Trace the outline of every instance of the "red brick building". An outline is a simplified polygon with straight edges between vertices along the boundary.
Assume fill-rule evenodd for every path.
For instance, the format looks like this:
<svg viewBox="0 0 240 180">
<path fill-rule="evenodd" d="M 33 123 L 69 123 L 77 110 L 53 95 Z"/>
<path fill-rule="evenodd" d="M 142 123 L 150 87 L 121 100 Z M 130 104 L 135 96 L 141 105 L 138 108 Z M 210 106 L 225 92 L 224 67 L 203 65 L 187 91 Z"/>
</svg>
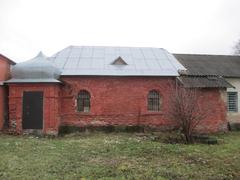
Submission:
<svg viewBox="0 0 240 180">
<path fill-rule="evenodd" d="M 99 47 L 84 47 L 70 46 L 57 53 L 51 57 L 46 57 L 41 53 L 33 59 L 16 65 L 13 69 L 12 74 L 12 78 L 7 83 L 9 87 L 9 126 L 15 131 L 20 133 L 26 130 L 32 130 L 36 129 L 47 134 L 57 133 L 60 126 L 64 125 L 84 127 L 85 126 L 98 126 L 121 125 L 129 126 L 138 125 L 161 129 L 167 129 L 175 126 L 174 122 L 165 115 L 169 108 L 169 102 L 171 95 L 171 90 L 179 80 L 179 71 L 185 71 L 185 68 L 177 61 L 175 57 L 164 49 L 152 48 Z M 221 130 L 225 130 L 227 126 L 226 115 L 225 95 L 226 91 L 226 84 L 219 84 L 218 78 L 217 81 L 218 86 L 206 87 L 200 86 L 202 93 L 202 98 L 201 103 L 203 106 L 211 100 L 213 107 L 214 115 L 203 121 L 200 127 L 202 131 L 211 132 L 215 132 Z M 182 79 L 180 81 L 187 85 L 186 80 Z"/>
<path fill-rule="evenodd" d="M 0 55 L 0 130 L 2 130 L 4 125 L 4 122 L 7 122 L 8 116 L 8 90 L 6 86 L 4 86 L 4 81 L 8 80 L 10 77 L 10 69 L 11 65 L 17 64 L 11 60 L 3 55 L 1 53 Z"/>
</svg>

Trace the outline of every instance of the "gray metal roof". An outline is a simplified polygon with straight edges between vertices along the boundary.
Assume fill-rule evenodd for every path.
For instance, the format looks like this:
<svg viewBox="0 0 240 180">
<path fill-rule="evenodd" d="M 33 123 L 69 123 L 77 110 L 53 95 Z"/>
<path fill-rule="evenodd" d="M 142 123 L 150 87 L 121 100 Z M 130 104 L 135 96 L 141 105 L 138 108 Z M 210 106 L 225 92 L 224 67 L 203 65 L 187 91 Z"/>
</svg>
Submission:
<svg viewBox="0 0 240 180">
<path fill-rule="evenodd" d="M 208 55 L 188 54 L 174 54 L 174 55 L 178 60 L 187 70 L 187 74 L 190 75 L 198 75 L 202 76 L 207 75 L 216 75 L 226 77 L 240 77 L 240 56 L 222 55 Z"/>
<path fill-rule="evenodd" d="M 8 83 L 21 83 L 28 82 L 26 83 L 34 82 L 32 83 L 45 82 L 51 82 L 55 83 L 60 81 L 56 80 L 60 77 L 61 72 L 56 66 L 47 60 L 45 55 L 44 55 L 40 52 L 36 57 L 30 60 L 20 63 L 19 63 L 12 67 L 11 74 L 12 72 L 12 79 L 11 79 L 5 82 Z"/>
<path fill-rule="evenodd" d="M 89 75 L 112 76 L 178 76 L 178 70 L 185 70 L 185 68 L 178 62 L 174 56 L 164 49 L 154 48 L 125 47 L 114 47 L 92 46 L 70 46 L 60 51 L 48 59 L 52 62 L 59 68 L 63 71 L 61 75 Z M 127 64 L 117 65 L 112 63 L 119 57 Z"/>
<path fill-rule="evenodd" d="M 7 83 L 60 83 L 60 81 L 55 79 L 29 79 L 31 78 L 27 79 L 17 79 L 13 78 L 7 81 L 4 82 Z"/>
<path fill-rule="evenodd" d="M 234 88 L 234 86 L 233 86 L 224 79 L 225 78 L 214 76 L 180 76 L 178 78 L 183 85 L 188 88 Z"/>
</svg>

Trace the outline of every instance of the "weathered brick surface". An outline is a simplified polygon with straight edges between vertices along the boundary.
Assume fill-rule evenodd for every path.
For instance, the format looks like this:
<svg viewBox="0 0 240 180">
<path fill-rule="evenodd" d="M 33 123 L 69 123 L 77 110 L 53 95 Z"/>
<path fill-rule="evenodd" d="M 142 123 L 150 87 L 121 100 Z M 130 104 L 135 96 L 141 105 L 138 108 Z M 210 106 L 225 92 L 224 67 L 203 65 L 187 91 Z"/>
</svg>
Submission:
<svg viewBox="0 0 240 180">
<path fill-rule="evenodd" d="M 61 123 L 63 124 L 80 126 L 93 125 L 145 125 L 155 127 L 170 127 L 175 126 L 175 123 L 166 117 L 166 113 L 169 107 L 170 90 L 175 83 L 175 79 L 166 77 L 108 77 L 83 77 L 73 78 L 75 77 L 67 78 L 62 78 L 66 85 L 62 88 L 61 101 Z M 206 89 L 202 90 L 202 99 L 201 104 L 207 106 L 211 101 L 211 106 L 213 109 L 213 114 L 203 121 L 199 127 L 199 131 L 211 132 L 215 132 L 226 128 L 226 109 L 225 104 L 221 96 L 219 89 Z M 90 92 L 91 96 L 91 109 L 90 113 L 85 113 L 77 112 L 76 101 L 77 94 L 81 90 L 86 90 Z M 153 89 L 159 91 L 162 101 L 161 112 L 156 113 L 147 111 L 147 95 L 149 91 Z"/>
<path fill-rule="evenodd" d="M 16 133 L 21 133 L 22 131 L 22 102 L 23 92 L 26 91 L 43 91 L 44 95 L 43 104 L 43 133 L 54 133 L 58 131 L 59 123 L 60 123 L 59 118 L 59 85 L 55 84 L 9 84 L 9 125 L 11 129 L 15 129 Z"/>
<path fill-rule="evenodd" d="M 7 116 L 6 112 L 7 102 L 6 103 L 7 97 L 7 90 L 6 86 L 0 85 L 0 130 L 2 130 L 4 122 Z M 0 81 L 4 81 L 9 79 L 10 77 L 10 62 L 4 57 L 0 55 Z"/>
<path fill-rule="evenodd" d="M 167 108 L 169 99 L 169 83 L 174 83 L 174 78 L 134 77 L 129 78 L 113 77 L 80 77 L 78 78 L 62 78 L 65 84 L 62 91 L 61 118 L 63 124 L 72 124 L 81 126 L 86 125 L 137 125 L 141 124 L 154 125 L 164 125 L 170 122 L 163 116 L 164 109 Z M 154 89 L 157 90 L 161 94 L 162 102 L 162 112 L 152 113 L 147 111 L 147 96 L 149 91 Z M 91 95 L 91 108 L 90 113 L 77 112 L 76 98 L 80 90 L 87 90 Z"/>
<path fill-rule="evenodd" d="M 10 126 L 18 132 L 22 133 L 22 95 L 24 91 L 44 91 L 44 127 L 43 132 L 48 133 L 57 132 L 59 125 L 90 126 L 125 125 L 140 125 L 149 126 L 162 129 L 175 126 L 174 122 L 168 119 L 165 113 L 169 110 L 170 91 L 175 83 L 175 79 L 168 77 L 87 77 L 62 77 L 63 85 L 49 84 L 11 84 L 9 87 L 9 104 Z M 226 115 L 226 106 L 219 89 L 211 88 L 202 90 L 200 105 L 208 106 L 210 102 L 213 114 L 203 121 L 199 127 L 199 131 L 210 132 L 216 132 L 220 130 L 225 130 L 227 126 Z M 147 95 L 150 90 L 156 90 L 160 93 L 162 102 L 161 107 L 161 112 L 147 112 Z M 78 112 L 76 99 L 80 90 L 87 90 L 91 95 L 91 109 L 89 113 Z"/>
<path fill-rule="evenodd" d="M 3 127 L 4 123 L 4 116 L 5 110 L 4 106 L 5 108 L 5 103 L 8 103 L 6 102 L 5 101 L 6 92 L 5 94 L 5 88 L 4 86 L 0 86 L 0 131 Z"/>
<path fill-rule="evenodd" d="M 208 88 L 206 89 L 202 89 L 201 92 L 201 97 L 200 102 L 201 106 L 209 107 L 210 108 L 210 112 L 206 119 L 203 120 L 200 124 L 198 128 L 199 131 L 206 132 L 210 132 L 227 131 L 227 117 L 226 111 L 227 113 L 226 100 L 226 89 Z"/>
</svg>

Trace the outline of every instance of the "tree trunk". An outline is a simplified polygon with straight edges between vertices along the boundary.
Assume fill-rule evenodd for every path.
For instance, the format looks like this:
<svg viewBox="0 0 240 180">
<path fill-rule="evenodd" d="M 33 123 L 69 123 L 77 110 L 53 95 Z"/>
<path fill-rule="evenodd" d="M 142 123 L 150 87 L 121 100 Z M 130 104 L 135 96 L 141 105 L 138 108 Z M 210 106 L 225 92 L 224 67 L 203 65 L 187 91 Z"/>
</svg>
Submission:
<svg viewBox="0 0 240 180">
<path fill-rule="evenodd" d="M 192 144 L 193 143 L 193 139 L 191 133 L 185 132 L 184 131 L 185 139 L 187 144 Z"/>
</svg>

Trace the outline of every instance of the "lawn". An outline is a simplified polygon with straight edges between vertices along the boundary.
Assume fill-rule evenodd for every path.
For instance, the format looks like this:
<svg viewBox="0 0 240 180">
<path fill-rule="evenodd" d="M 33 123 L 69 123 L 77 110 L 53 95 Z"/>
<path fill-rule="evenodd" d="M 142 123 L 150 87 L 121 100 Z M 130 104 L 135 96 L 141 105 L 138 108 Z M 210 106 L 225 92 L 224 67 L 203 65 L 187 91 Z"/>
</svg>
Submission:
<svg viewBox="0 0 240 180">
<path fill-rule="evenodd" d="M 99 133 L 81 134 L 55 138 L 39 138 L 31 136 L 16 136 L 0 135 L 0 179 L 97 179 L 219 179 L 236 179 L 240 178 L 240 132 L 218 135 L 219 145 L 211 145 L 197 144 L 193 145 L 175 144 L 168 144 L 141 137 L 136 134 L 124 133 L 108 133 L 110 134 Z"/>
</svg>

